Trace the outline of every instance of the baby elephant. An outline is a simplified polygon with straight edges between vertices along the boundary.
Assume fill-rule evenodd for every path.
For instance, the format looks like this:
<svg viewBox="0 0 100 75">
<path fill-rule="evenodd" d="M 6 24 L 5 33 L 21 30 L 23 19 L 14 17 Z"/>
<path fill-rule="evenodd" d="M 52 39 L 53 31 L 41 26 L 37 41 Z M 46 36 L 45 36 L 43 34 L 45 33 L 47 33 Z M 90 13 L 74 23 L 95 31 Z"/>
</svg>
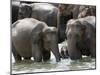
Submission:
<svg viewBox="0 0 100 75">
<path fill-rule="evenodd" d="M 70 58 L 74 60 L 75 59 L 79 59 L 83 56 L 82 55 L 90 56 L 95 58 L 96 56 L 96 28 L 95 23 L 96 25 L 95 21 L 95 17 L 93 16 L 88 16 L 88 17 L 77 19 L 73 19 L 68 22 L 67 25 L 66 33 L 68 46 L 68 53 Z"/>
<path fill-rule="evenodd" d="M 25 59 L 31 59 L 29 58 L 34 57 L 34 61 L 39 62 L 43 61 L 41 60 L 46 61 L 50 59 L 50 50 L 51 50 L 55 57 L 57 62 L 61 61 L 60 60 L 60 56 L 58 46 L 57 31 L 56 27 L 48 27 L 45 23 L 32 18 L 24 18 L 26 19 L 19 20 L 14 23 L 13 22 L 12 29 L 12 50 L 14 57 L 16 61 L 20 61 L 22 56 Z"/>
<path fill-rule="evenodd" d="M 60 55 L 62 59 L 65 59 L 69 57 L 68 52 L 67 46 L 62 46 L 61 48 Z"/>
</svg>

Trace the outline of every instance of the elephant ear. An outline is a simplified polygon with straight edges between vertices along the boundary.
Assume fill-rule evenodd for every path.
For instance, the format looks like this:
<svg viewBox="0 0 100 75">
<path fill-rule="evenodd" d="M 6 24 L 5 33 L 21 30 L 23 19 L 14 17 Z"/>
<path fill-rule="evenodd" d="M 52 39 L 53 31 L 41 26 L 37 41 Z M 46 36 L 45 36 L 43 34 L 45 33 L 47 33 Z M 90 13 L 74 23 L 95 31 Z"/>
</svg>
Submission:
<svg viewBox="0 0 100 75">
<path fill-rule="evenodd" d="M 62 12 L 67 9 L 68 5 L 62 4 L 61 4 L 58 6 L 60 11 Z"/>
<path fill-rule="evenodd" d="M 56 33 L 57 35 L 57 28 L 55 27 L 51 27 L 45 26 L 42 33 L 43 35 L 42 34 L 43 39 L 47 34 L 52 33 Z M 45 40 L 46 39 L 44 39 L 44 40 Z"/>
<path fill-rule="evenodd" d="M 32 13 L 32 9 L 31 5 L 23 3 L 22 3 L 19 8 L 18 19 L 29 18 L 30 18 Z"/>
<path fill-rule="evenodd" d="M 85 25 L 86 29 L 87 30 L 85 30 L 87 34 L 90 33 L 92 33 L 88 31 L 91 31 L 96 32 L 96 29 L 93 25 L 86 21 L 84 21 L 83 24 Z"/>
<path fill-rule="evenodd" d="M 57 28 L 52 26 L 48 27 L 46 24 L 43 30 L 43 33 L 55 32 L 57 32 Z"/>
<path fill-rule="evenodd" d="M 85 31 L 86 29 L 86 22 L 82 21 L 84 22 L 82 22 L 79 20 L 76 21 L 76 26 L 80 28 L 81 31 Z"/>
</svg>

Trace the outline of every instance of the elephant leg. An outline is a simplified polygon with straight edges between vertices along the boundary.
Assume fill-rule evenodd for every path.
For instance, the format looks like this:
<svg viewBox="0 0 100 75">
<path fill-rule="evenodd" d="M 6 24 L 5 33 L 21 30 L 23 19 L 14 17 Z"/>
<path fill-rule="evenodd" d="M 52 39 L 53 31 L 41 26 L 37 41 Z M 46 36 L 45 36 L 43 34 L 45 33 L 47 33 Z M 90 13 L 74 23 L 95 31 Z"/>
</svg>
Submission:
<svg viewBox="0 0 100 75">
<path fill-rule="evenodd" d="M 94 58 L 96 57 L 96 42 L 95 41 L 90 44 L 90 49 L 91 57 Z M 93 40 L 92 39 L 92 41 L 93 41 Z"/>
<path fill-rule="evenodd" d="M 42 53 L 40 51 L 36 51 L 34 55 L 34 61 L 37 62 L 41 62 L 42 60 Z"/>
<path fill-rule="evenodd" d="M 68 52 L 69 51 L 65 51 L 64 53 L 65 57 L 63 58 L 68 58 L 69 57 Z"/>
<path fill-rule="evenodd" d="M 16 62 L 21 61 L 21 57 L 16 50 L 13 44 L 12 45 L 12 52 Z"/>
<path fill-rule="evenodd" d="M 50 52 L 50 51 L 43 50 L 45 51 L 42 52 L 43 56 L 43 60 L 45 61 L 50 60 L 51 53 Z"/>
<path fill-rule="evenodd" d="M 41 62 L 42 60 L 42 53 L 38 46 L 37 45 L 33 46 L 32 53 L 32 54 L 34 58 L 34 61 L 37 62 Z"/>
<path fill-rule="evenodd" d="M 95 49 L 91 49 L 90 51 L 91 53 L 91 57 L 94 58 L 96 57 L 96 53 Z"/>
<path fill-rule="evenodd" d="M 25 60 L 30 60 L 31 57 L 24 57 Z"/>
<path fill-rule="evenodd" d="M 61 51 L 61 58 L 65 58 L 65 56 L 64 51 Z"/>
<path fill-rule="evenodd" d="M 68 50 L 66 50 L 65 54 L 66 52 L 66 57 L 68 58 L 69 57 Z"/>
<path fill-rule="evenodd" d="M 61 51 L 61 56 L 63 59 L 68 58 L 68 51 Z"/>
<path fill-rule="evenodd" d="M 93 36 L 90 40 L 89 38 L 89 46 L 88 44 L 90 54 L 92 58 L 95 58 L 96 56 L 96 41 L 94 37 Z"/>
<path fill-rule="evenodd" d="M 82 55 L 90 56 L 90 50 L 88 49 L 85 49 L 81 50 Z"/>
</svg>

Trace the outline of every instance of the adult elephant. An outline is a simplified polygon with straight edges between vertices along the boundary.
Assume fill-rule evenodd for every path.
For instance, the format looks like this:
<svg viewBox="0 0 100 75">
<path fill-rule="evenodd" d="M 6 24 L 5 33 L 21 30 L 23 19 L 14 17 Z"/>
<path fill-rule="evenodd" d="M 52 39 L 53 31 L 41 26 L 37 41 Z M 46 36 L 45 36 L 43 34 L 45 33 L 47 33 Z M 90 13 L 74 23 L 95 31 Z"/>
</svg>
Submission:
<svg viewBox="0 0 100 75">
<path fill-rule="evenodd" d="M 31 4 L 21 3 L 19 10 L 18 20 L 19 19 L 28 18 L 32 17 L 30 18 L 34 18 L 38 20 L 46 22 L 48 26 L 53 26 L 57 27 L 57 18 L 58 8 L 52 5 L 53 4 L 45 3 L 33 3 Z"/>
<path fill-rule="evenodd" d="M 65 32 L 67 27 L 66 25 L 68 21 L 68 20 L 72 19 L 76 19 L 88 16 L 96 16 L 96 7 L 94 6 L 85 5 L 81 5 L 67 4 L 61 4 L 57 7 L 59 8 L 59 12 L 58 15 L 59 13 L 58 23 L 59 21 L 58 26 L 58 31 L 59 39 L 60 41 L 58 42 L 61 42 L 65 40 L 65 37 L 67 39 Z"/>
<path fill-rule="evenodd" d="M 62 59 L 70 58 L 69 57 L 67 46 L 62 46 L 61 48 L 60 55 Z"/>
<path fill-rule="evenodd" d="M 68 20 L 73 18 L 73 17 L 71 12 L 73 11 L 69 11 L 69 9 L 72 10 L 73 6 L 71 5 L 60 5 L 54 6 L 56 4 L 52 5 L 54 4 L 44 3 L 35 3 L 31 4 L 21 3 L 19 10 L 19 14 L 18 17 L 19 19 L 28 18 L 26 17 L 31 18 L 29 17 L 33 18 L 38 19 L 38 20 L 46 22 L 48 26 L 54 26 L 58 28 L 58 43 L 60 43 L 64 41 L 66 37 L 65 32 L 66 28 L 66 24 Z M 58 8 L 56 7 L 58 6 Z"/>
<path fill-rule="evenodd" d="M 68 47 L 68 53 L 70 58 L 74 60 L 77 59 L 79 59 L 83 56 L 81 55 L 85 55 L 89 56 L 90 55 L 92 57 L 96 57 L 96 32 L 95 21 L 95 17 L 93 16 L 88 16 L 88 17 L 77 19 L 73 19 L 69 21 L 68 22 L 66 32 Z"/>
<path fill-rule="evenodd" d="M 13 22 L 17 21 L 18 17 L 18 14 L 20 2 L 19 0 L 12 0 L 12 10 L 11 8 L 12 12 L 12 16 L 11 14 L 12 18 L 10 19 L 12 19 L 12 23 L 15 23 Z"/>
<path fill-rule="evenodd" d="M 82 18 L 88 16 L 96 16 L 96 6 L 80 6 L 79 11 L 79 13 L 78 18 Z"/>
<path fill-rule="evenodd" d="M 58 26 L 58 33 L 59 39 L 60 41 L 58 42 L 63 42 L 66 38 L 66 34 L 65 33 L 67 26 L 66 25 L 68 21 L 69 20 L 73 18 L 76 18 L 77 14 L 78 15 L 77 11 L 78 13 L 79 6 L 78 5 L 66 4 L 61 4 L 57 7 L 59 8 L 59 12 L 58 15 L 59 13 L 58 19 L 58 23 L 59 21 Z M 74 11 L 74 15 L 73 13 Z"/>
<path fill-rule="evenodd" d="M 21 59 L 21 57 L 24 57 L 24 59 L 31 59 L 29 58 L 34 57 L 34 61 L 39 62 L 41 62 L 43 58 L 44 62 L 45 61 L 50 59 L 50 51 L 52 51 L 52 53 L 53 53 L 55 57 L 57 62 L 60 61 L 60 56 L 58 46 L 57 34 L 57 30 L 56 27 L 52 27 L 46 26 L 48 25 L 44 23 L 44 22 L 36 20 L 37 19 L 29 18 L 24 18 L 26 19 L 19 20 L 15 22 L 12 26 L 12 51 L 16 61 L 22 60 Z"/>
</svg>

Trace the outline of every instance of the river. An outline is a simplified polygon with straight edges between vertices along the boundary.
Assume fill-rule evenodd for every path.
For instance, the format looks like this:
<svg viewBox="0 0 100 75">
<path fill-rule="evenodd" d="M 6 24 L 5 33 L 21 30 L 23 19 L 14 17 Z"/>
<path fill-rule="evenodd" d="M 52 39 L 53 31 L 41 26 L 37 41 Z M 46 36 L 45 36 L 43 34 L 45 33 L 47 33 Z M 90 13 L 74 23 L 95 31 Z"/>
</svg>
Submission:
<svg viewBox="0 0 100 75">
<path fill-rule="evenodd" d="M 80 70 L 95 69 L 96 67 L 96 62 L 95 61 L 97 60 L 90 58 L 92 57 L 89 57 L 83 56 L 83 58 L 79 60 L 71 60 L 70 58 L 66 59 L 61 59 L 61 61 L 60 62 L 56 62 L 54 55 L 51 53 L 51 57 L 50 61 L 45 62 L 41 62 L 37 63 L 31 60 L 27 61 L 29 60 L 24 60 L 19 63 L 15 63 L 15 61 L 12 55 L 12 74 L 21 73 L 28 73 L 41 72 L 45 72 L 60 71 L 69 71 L 72 70 L 70 71 L 75 70 Z M 61 48 L 62 44 L 59 44 L 59 48 Z"/>
</svg>

